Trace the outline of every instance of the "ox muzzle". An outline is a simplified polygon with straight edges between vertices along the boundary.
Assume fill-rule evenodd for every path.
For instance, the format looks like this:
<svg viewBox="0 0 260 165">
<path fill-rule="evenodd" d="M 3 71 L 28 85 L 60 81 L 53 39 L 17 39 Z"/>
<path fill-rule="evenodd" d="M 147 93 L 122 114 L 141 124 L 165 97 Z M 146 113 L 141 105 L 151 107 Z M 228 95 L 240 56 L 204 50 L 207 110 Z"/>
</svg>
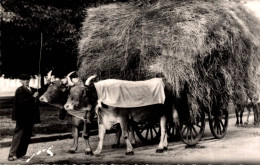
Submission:
<svg viewBox="0 0 260 165">
<path fill-rule="evenodd" d="M 44 95 L 40 97 L 39 100 L 42 102 L 48 103 L 48 100 Z"/>
</svg>

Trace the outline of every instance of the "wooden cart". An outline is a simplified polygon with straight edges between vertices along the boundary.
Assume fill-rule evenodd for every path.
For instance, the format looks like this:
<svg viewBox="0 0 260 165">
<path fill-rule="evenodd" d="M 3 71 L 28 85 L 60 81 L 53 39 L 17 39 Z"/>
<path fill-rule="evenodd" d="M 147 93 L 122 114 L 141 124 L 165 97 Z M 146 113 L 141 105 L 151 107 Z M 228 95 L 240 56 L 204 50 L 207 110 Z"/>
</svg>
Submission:
<svg viewBox="0 0 260 165">
<path fill-rule="evenodd" d="M 227 131 L 228 123 L 228 111 L 226 110 L 220 110 L 220 111 L 216 113 L 216 112 L 211 114 L 206 112 L 201 112 L 195 120 L 196 121 L 189 120 L 185 120 L 180 122 L 180 126 L 175 126 L 174 123 L 170 122 L 167 123 L 167 132 L 169 140 L 177 140 L 181 138 L 184 143 L 188 145 L 194 145 L 198 143 L 201 139 L 205 129 L 205 125 L 206 121 L 205 114 L 207 114 L 210 128 L 212 134 L 215 138 L 220 139 L 224 137 Z M 159 140 L 160 135 L 160 131 L 159 122 L 146 121 L 145 122 L 135 123 L 133 124 L 136 134 L 141 141 L 146 144 L 158 142 Z"/>
</svg>

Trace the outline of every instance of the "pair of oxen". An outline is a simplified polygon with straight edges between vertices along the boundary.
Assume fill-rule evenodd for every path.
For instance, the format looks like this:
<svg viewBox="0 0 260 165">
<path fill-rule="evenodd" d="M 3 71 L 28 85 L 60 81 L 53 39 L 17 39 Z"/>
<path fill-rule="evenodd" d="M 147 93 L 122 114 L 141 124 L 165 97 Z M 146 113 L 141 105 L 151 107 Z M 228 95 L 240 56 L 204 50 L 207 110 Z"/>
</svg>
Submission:
<svg viewBox="0 0 260 165">
<path fill-rule="evenodd" d="M 178 114 L 173 103 L 173 90 L 171 85 L 163 79 L 165 98 L 164 104 L 156 104 L 132 108 L 122 108 L 106 105 L 102 103 L 98 103 L 98 95 L 93 81 L 95 80 L 96 76 L 90 76 L 85 83 L 79 80 L 74 78 L 74 82 L 70 75 L 73 73 L 69 73 L 64 79 L 58 80 L 57 79 L 50 84 L 46 92 L 40 97 L 40 101 L 45 102 L 58 107 L 61 109 L 60 114 L 60 119 L 64 119 L 66 110 L 85 111 L 85 114 L 83 119 L 73 116 L 71 116 L 72 126 L 72 135 L 74 140 L 72 145 L 68 152 L 73 154 L 78 149 L 79 125 L 83 123 L 83 131 L 82 136 L 86 142 L 85 154 L 90 155 L 99 155 L 102 150 L 103 142 L 106 131 L 114 125 L 119 123 L 121 127 L 117 127 L 115 142 L 112 147 L 119 146 L 121 134 L 125 140 L 127 150 L 125 155 L 130 155 L 134 154 L 132 146 L 136 144 L 134 134 L 130 123 L 131 121 L 138 122 L 152 116 L 155 120 L 160 120 L 160 141 L 156 152 L 160 153 L 167 149 L 168 145 L 166 127 L 167 120 L 170 120 L 177 125 L 179 124 Z M 93 153 L 89 141 L 89 128 L 97 112 L 99 141 L 98 145 L 95 151 Z"/>
<path fill-rule="evenodd" d="M 254 124 L 256 125 L 260 123 L 260 115 L 259 117 L 260 111 L 260 94 L 257 96 L 252 96 L 252 97 L 247 99 L 247 100 L 240 101 L 237 103 L 235 103 L 236 122 L 235 126 L 242 126 L 244 124 L 248 124 L 249 122 L 249 118 L 251 111 L 253 111 L 254 117 Z M 245 109 L 248 111 L 246 121 L 247 122 L 243 123 L 243 114 Z"/>
</svg>

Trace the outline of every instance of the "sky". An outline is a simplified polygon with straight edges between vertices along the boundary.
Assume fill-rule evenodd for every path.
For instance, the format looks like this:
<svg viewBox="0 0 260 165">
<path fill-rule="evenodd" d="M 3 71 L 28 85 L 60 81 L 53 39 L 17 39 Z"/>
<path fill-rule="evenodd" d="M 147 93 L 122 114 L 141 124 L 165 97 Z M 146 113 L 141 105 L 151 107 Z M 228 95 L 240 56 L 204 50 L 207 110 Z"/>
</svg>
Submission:
<svg viewBox="0 0 260 165">
<path fill-rule="evenodd" d="M 260 21 L 260 0 L 245 0 L 244 3 L 244 5 L 254 12 L 255 14 L 259 19 Z"/>
</svg>

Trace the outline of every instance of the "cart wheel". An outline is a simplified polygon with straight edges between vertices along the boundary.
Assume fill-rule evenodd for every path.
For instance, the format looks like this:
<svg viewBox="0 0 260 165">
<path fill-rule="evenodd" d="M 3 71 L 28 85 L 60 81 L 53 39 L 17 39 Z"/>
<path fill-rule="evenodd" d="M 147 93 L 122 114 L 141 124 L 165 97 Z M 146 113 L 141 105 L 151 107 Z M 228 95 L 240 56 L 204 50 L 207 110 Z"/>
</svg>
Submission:
<svg viewBox="0 0 260 165">
<path fill-rule="evenodd" d="M 159 123 L 147 122 L 137 122 L 139 123 L 135 123 L 134 126 L 136 134 L 141 141 L 146 144 L 151 144 L 159 142 L 160 134 L 160 128 Z"/>
<path fill-rule="evenodd" d="M 171 123 L 167 123 L 167 128 L 166 126 L 168 137 L 168 139 L 171 141 L 175 141 L 180 140 L 181 136 L 180 138 L 180 127 L 175 125 L 173 122 L 169 122 Z"/>
<path fill-rule="evenodd" d="M 181 123 L 180 128 L 181 131 L 180 132 L 182 140 L 185 144 L 189 145 L 193 145 L 197 144 L 200 140 L 204 132 L 205 128 L 205 114 L 203 113 L 201 113 L 201 115 L 197 117 L 196 121 L 193 123 L 189 122 L 183 123 Z"/>
<path fill-rule="evenodd" d="M 227 131 L 228 123 L 228 117 L 229 115 L 227 110 L 221 110 L 219 114 L 211 116 L 213 117 L 213 118 L 209 120 L 209 123 L 211 132 L 215 138 L 220 139 L 224 137 Z"/>
</svg>

